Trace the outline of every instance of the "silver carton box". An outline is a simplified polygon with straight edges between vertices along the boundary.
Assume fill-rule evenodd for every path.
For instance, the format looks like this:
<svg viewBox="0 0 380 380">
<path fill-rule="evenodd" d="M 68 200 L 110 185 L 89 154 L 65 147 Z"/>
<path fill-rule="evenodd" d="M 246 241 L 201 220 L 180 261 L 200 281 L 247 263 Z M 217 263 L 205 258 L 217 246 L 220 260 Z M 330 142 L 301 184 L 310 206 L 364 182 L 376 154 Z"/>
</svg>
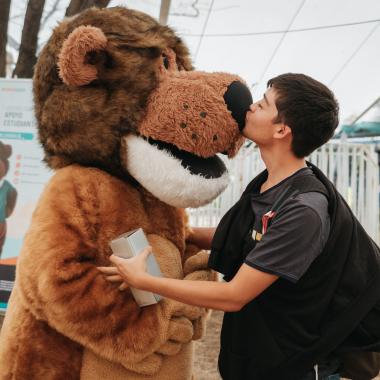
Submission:
<svg viewBox="0 0 380 380">
<path fill-rule="evenodd" d="M 115 255 L 124 258 L 131 258 L 137 255 L 145 248 L 149 245 L 149 244 L 143 230 L 141 228 L 122 234 L 110 242 L 110 247 Z M 156 304 L 161 298 L 160 296 L 151 292 L 136 289 L 131 287 L 130 289 L 137 303 L 141 307 Z M 162 274 L 153 253 L 147 257 L 147 272 L 153 276 L 162 277 Z"/>
</svg>

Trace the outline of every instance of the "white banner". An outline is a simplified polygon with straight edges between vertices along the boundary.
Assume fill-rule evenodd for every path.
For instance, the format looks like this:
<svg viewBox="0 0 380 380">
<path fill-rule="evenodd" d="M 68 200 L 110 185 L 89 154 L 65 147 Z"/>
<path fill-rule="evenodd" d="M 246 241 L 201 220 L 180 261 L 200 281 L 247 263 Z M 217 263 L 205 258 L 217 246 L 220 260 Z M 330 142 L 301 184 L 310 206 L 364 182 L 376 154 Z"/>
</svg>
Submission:
<svg viewBox="0 0 380 380">
<path fill-rule="evenodd" d="M 0 169 L 4 163 L 5 170 L 0 171 L 0 244 L 2 248 L 0 264 L 0 280 L 9 281 L 7 273 L 12 270 L 20 251 L 25 233 L 29 225 L 34 208 L 44 186 L 50 178 L 51 173 L 42 161 L 43 153 L 38 141 L 32 91 L 32 80 L 14 79 L 0 79 Z M 0 308 L 5 308 L 7 298 L 6 289 L 0 288 Z M 15 206 L 12 211 L 12 198 L 17 193 Z M 8 159 L 3 158 L 11 153 Z M 6 236 L 1 236 L 1 231 Z"/>
</svg>

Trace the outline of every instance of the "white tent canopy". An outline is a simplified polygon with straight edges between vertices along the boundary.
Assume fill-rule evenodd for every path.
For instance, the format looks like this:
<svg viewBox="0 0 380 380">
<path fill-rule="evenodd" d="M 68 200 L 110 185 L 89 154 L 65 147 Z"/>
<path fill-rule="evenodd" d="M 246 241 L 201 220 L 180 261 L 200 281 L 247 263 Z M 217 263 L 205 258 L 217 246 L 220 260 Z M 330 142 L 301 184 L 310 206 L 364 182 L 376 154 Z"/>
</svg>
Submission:
<svg viewBox="0 0 380 380">
<path fill-rule="evenodd" d="M 259 98 L 265 90 L 267 79 L 285 72 L 300 72 L 310 75 L 326 84 L 335 92 L 341 107 L 341 120 L 345 121 L 360 113 L 380 95 L 380 0 L 374 0 L 218 0 L 171 0 L 168 24 L 176 29 L 190 47 L 196 68 L 209 71 L 224 71 L 236 73 L 242 76 L 252 88 L 254 98 Z M 158 19 L 160 8 L 160 0 L 111 0 L 110 6 L 123 5 L 146 12 Z M 19 15 L 25 10 L 26 2 L 22 0 L 12 1 L 10 32 L 15 41 L 20 39 L 23 18 Z M 58 9 L 45 25 L 40 34 L 41 42 L 45 41 L 51 33 L 51 29 L 63 16 L 68 0 L 60 0 Z M 54 1 L 46 0 L 46 8 L 51 7 Z"/>
</svg>

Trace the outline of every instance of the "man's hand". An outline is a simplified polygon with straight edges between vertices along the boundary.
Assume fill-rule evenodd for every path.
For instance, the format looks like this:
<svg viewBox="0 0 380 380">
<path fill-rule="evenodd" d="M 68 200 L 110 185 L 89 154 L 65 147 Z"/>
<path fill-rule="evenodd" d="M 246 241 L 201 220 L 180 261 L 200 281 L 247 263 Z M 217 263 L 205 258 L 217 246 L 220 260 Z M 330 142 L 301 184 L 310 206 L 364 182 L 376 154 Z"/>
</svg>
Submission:
<svg viewBox="0 0 380 380">
<path fill-rule="evenodd" d="M 128 285 L 139 289 L 143 289 L 145 282 L 149 275 L 146 271 L 146 262 L 147 258 L 152 252 L 152 247 L 148 246 L 135 257 L 128 259 L 121 258 L 114 255 L 110 256 L 110 261 L 116 265 L 116 267 L 98 267 L 99 271 L 106 275 L 106 279 L 111 282 L 124 282 L 119 289 L 121 290 L 125 289 Z"/>
</svg>

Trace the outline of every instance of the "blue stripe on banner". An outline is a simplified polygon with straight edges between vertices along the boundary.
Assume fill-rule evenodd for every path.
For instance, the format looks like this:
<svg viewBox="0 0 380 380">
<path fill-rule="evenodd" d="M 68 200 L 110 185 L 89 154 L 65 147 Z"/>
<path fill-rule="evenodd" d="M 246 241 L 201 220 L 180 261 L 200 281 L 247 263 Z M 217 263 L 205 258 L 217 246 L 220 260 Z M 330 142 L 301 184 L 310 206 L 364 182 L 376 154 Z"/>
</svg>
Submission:
<svg viewBox="0 0 380 380">
<path fill-rule="evenodd" d="M 0 310 L 6 310 L 8 305 L 7 303 L 1 302 L 0 303 Z"/>
<path fill-rule="evenodd" d="M 33 140 L 34 135 L 32 134 L 34 133 L 13 132 L 2 132 L 4 131 L 0 132 L 0 137 L 4 139 L 27 140 L 25 141 Z"/>
</svg>

